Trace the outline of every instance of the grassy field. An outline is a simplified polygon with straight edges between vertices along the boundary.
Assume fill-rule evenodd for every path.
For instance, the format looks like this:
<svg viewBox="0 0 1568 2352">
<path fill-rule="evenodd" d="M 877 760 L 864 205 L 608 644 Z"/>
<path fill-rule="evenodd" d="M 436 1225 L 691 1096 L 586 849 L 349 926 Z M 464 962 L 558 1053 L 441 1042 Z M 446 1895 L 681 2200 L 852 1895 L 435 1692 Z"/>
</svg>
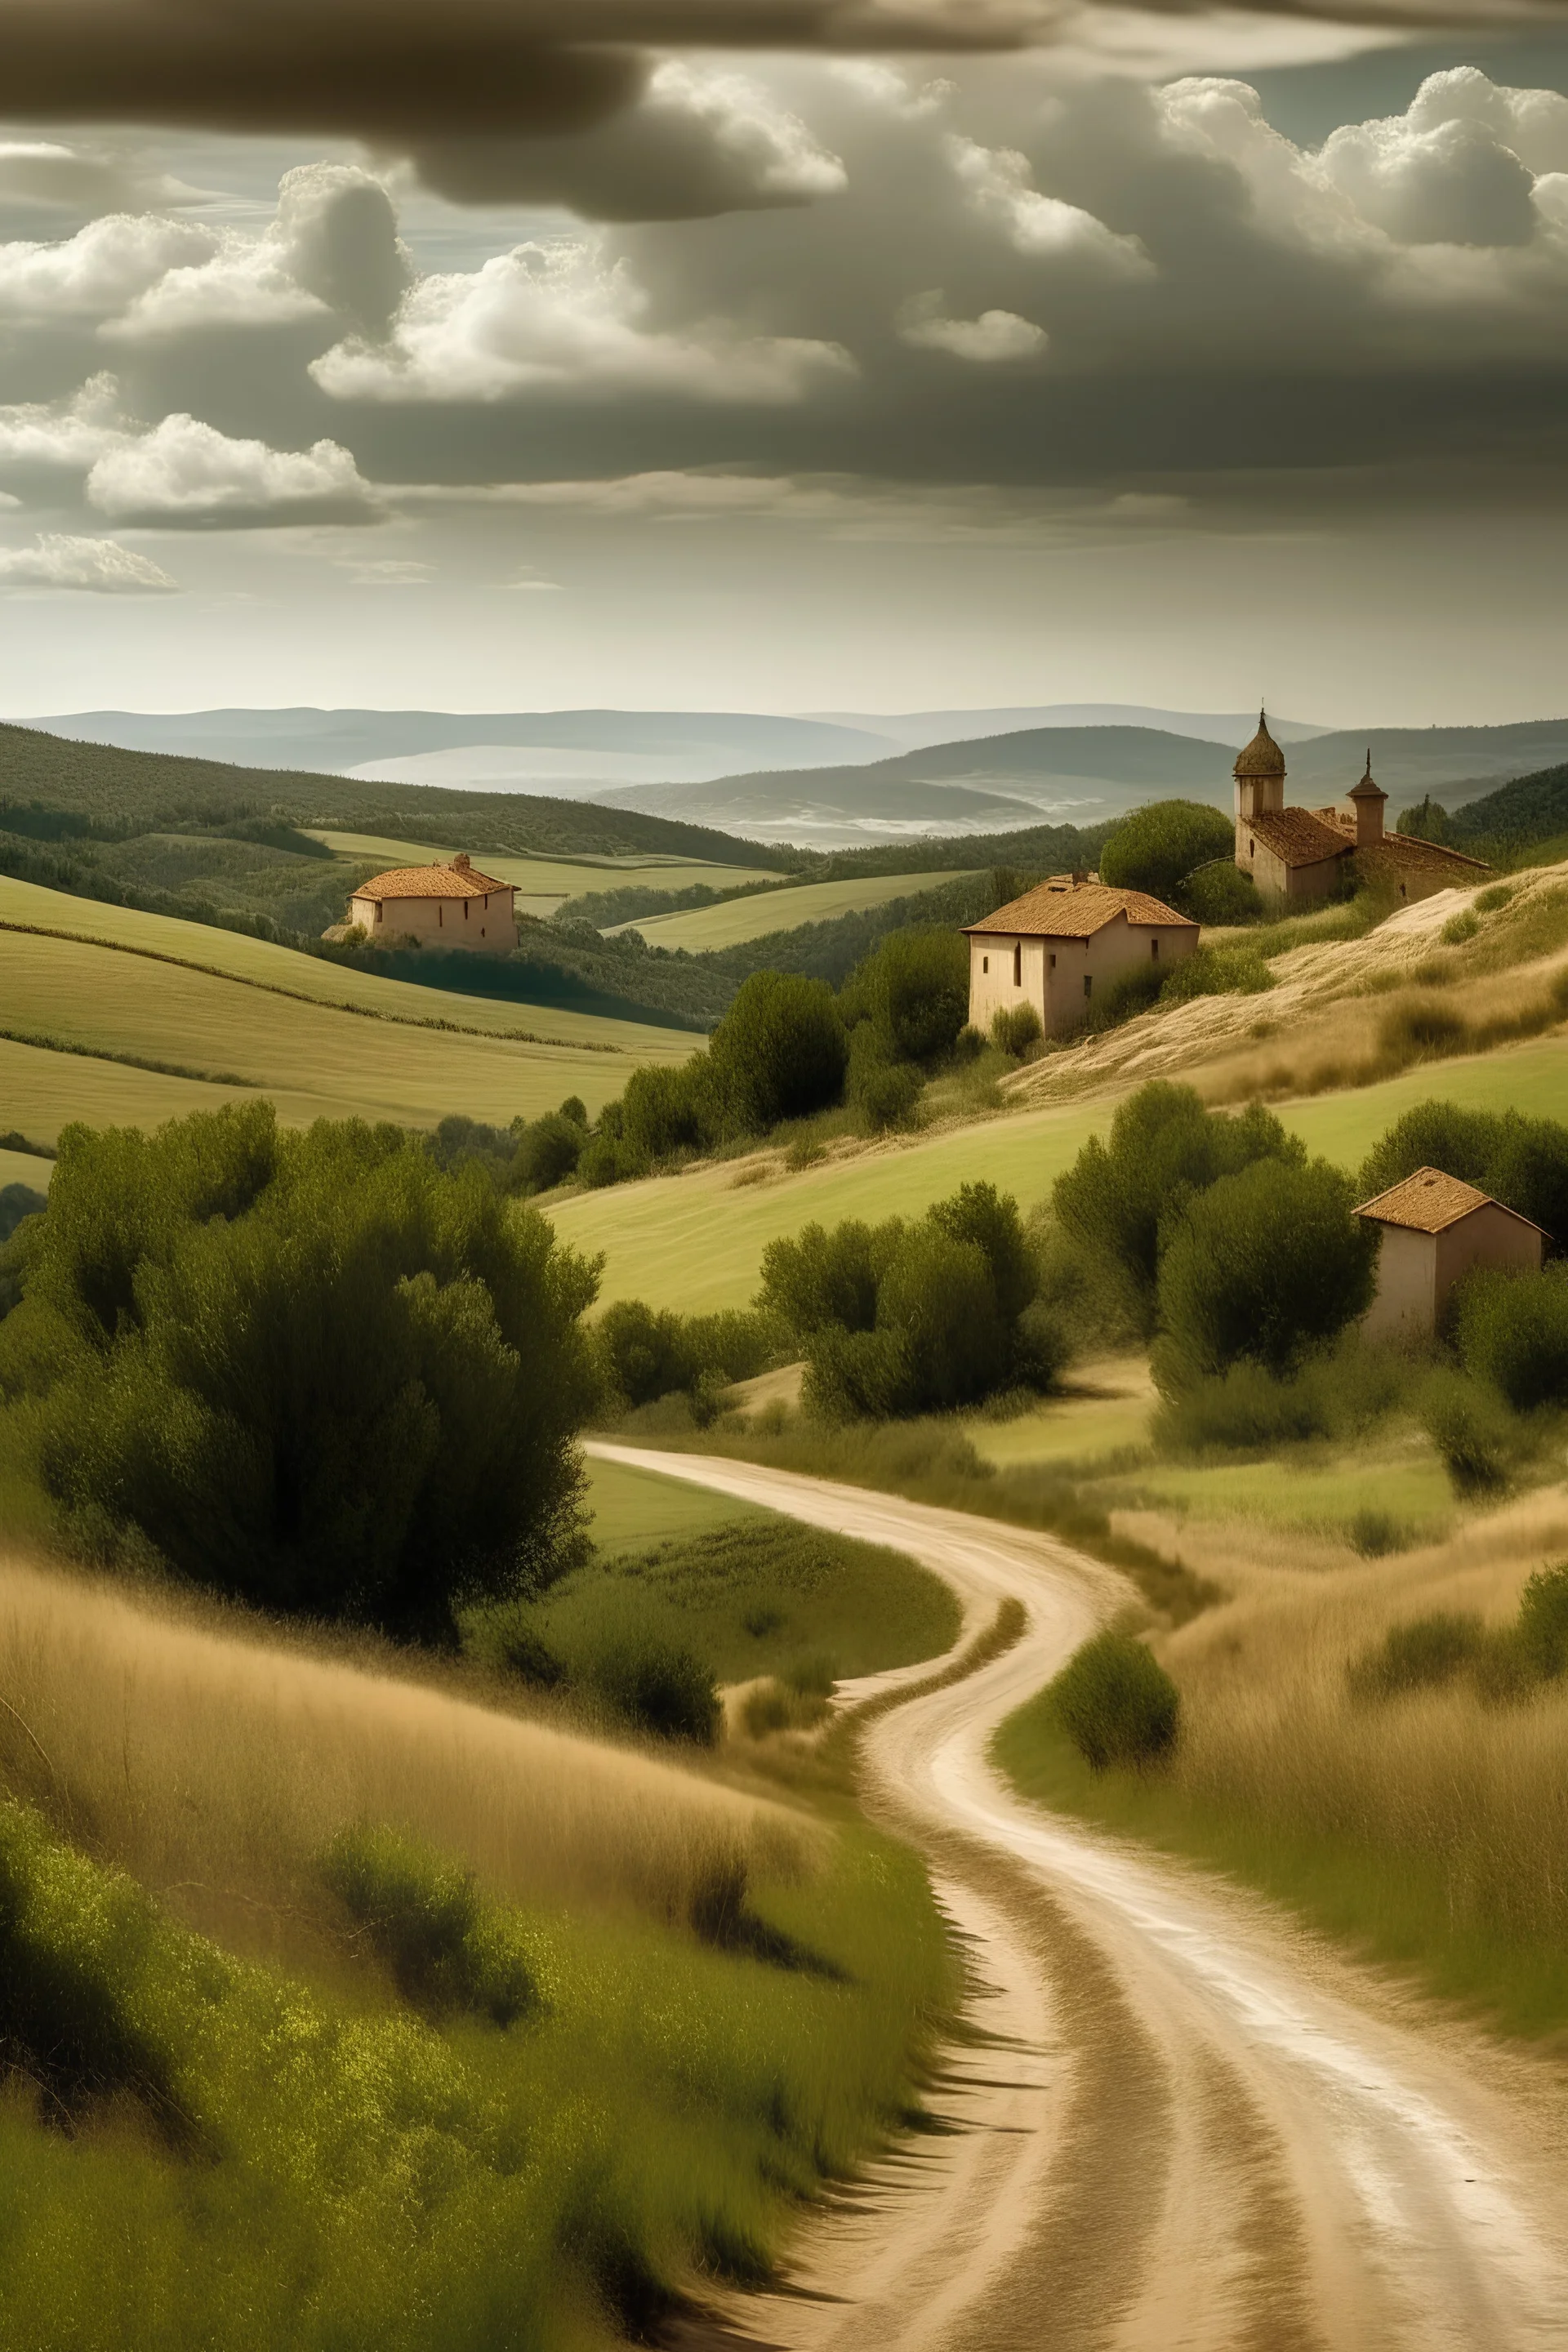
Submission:
<svg viewBox="0 0 1568 2352">
<path fill-rule="evenodd" d="M 630 887 L 675 892 L 700 882 L 723 890 L 749 882 L 776 880 L 773 872 L 741 864 L 732 866 L 672 856 L 623 857 L 585 856 L 576 860 L 484 851 L 475 858 L 483 870 L 517 888 L 521 911 L 547 915 L 564 900 L 589 892 Z M 312 829 L 314 836 L 351 866 L 371 860 L 386 868 L 449 860 L 463 845 L 457 842 L 443 847 L 374 835 Z"/>
<path fill-rule="evenodd" d="M 590 1531 L 596 1545 L 607 1554 L 616 1554 L 674 1538 L 703 1535 L 720 1527 L 745 1523 L 770 1524 L 777 1515 L 685 1482 L 618 1463 L 590 1459 L 587 1500 L 591 1514 Z"/>
<path fill-rule="evenodd" d="M 1322 1570 L 1279 1563 L 1267 1545 L 1234 1548 L 1226 1579 L 1232 1598 L 1153 1645 L 1182 1692 L 1182 1730 L 1167 1770 L 1091 1772 L 1062 1735 L 1047 1701 L 1034 1700 L 1001 1728 L 997 1757 L 1025 1794 L 1234 1873 L 1366 1953 L 1479 2009 L 1510 2032 L 1560 2035 L 1568 2023 L 1568 1890 L 1560 1867 L 1568 1825 L 1568 1690 L 1560 1678 L 1489 1703 L 1468 1675 L 1376 1696 L 1352 1684 L 1350 1672 L 1394 1626 L 1435 1612 L 1473 1612 L 1495 1630 L 1512 1620 L 1526 1577 L 1568 1552 L 1568 1492 L 1559 1486 L 1524 1496 L 1485 1517 L 1470 1512 L 1443 1541 L 1394 1558 Z"/>
<path fill-rule="evenodd" d="M 966 870 L 955 871 L 864 877 L 793 886 L 710 907 L 643 918 L 614 929 L 640 930 L 650 945 L 702 952 L 745 943 L 774 932 L 874 908 L 967 877 Z M 689 879 L 705 878 L 694 873 Z"/>
<path fill-rule="evenodd" d="M 14 1184 L 23 1184 L 37 1192 L 47 1192 L 53 1171 L 54 1162 L 27 1153 L 0 1150 L 0 1190 Z"/>
<path fill-rule="evenodd" d="M 269 1641 L 257 1629 L 132 1601 L 108 1588 L 1 1561 L 0 1951 L 14 2075 L 0 2107 L 0 2168 L 6 2183 L 0 2339 L 38 2352 L 420 2351 L 584 2352 L 661 2335 L 680 2297 L 713 2280 L 765 2276 L 805 2199 L 844 2176 L 907 2115 L 936 2026 L 957 1993 L 953 1960 L 919 1864 L 841 1815 L 831 1822 L 640 1753 L 516 1719 L 437 1688 Z M 63 1842 L 89 1821 L 92 1859 Z"/>
<path fill-rule="evenodd" d="M 689 1033 L 591 1013 L 422 987 L 294 951 L 287 947 L 201 923 L 97 902 L 0 875 L 0 926 L 22 926 L 111 944 L 277 991 L 423 1026 L 436 1020 L 500 1036 L 527 1031 L 567 1045 L 609 1045 L 637 1059 L 689 1055 L 695 1042 Z"/>
<path fill-rule="evenodd" d="M 738 1186 L 729 1163 L 563 1199 L 552 1210 L 562 1234 L 582 1248 L 606 1252 L 604 1297 L 637 1297 L 690 1311 L 746 1303 L 754 1288 L 763 1246 L 774 1234 L 793 1234 L 808 1222 L 917 1214 L 966 1181 L 987 1178 L 1027 1207 L 1042 1197 L 1088 1138 L 1109 1126 L 1116 1098 L 1054 1105 L 868 1150 L 845 1161 Z M 1358 1092 L 1279 1106 L 1281 1119 L 1317 1152 L 1353 1168 L 1380 1134 L 1412 1103 L 1432 1095 L 1486 1108 L 1517 1106 L 1568 1120 L 1568 1039 L 1548 1038 L 1474 1059 L 1438 1062 Z"/>
</svg>

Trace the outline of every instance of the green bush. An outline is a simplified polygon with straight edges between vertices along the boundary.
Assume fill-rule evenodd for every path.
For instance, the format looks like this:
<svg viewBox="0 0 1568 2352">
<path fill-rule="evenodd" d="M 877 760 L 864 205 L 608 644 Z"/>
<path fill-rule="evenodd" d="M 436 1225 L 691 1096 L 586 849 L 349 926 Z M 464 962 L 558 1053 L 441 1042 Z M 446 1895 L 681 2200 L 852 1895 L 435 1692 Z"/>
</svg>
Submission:
<svg viewBox="0 0 1568 2352">
<path fill-rule="evenodd" d="M 1541 1272 L 1479 1269 L 1456 1286 L 1451 1304 L 1452 1336 L 1460 1360 L 1467 1373 L 1495 1387 L 1516 1412 L 1568 1400 L 1568 1270 L 1558 1264 Z"/>
<path fill-rule="evenodd" d="M 1115 887 L 1142 890 L 1170 904 L 1186 877 L 1198 867 L 1235 853 L 1235 827 L 1232 820 L 1213 806 L 1178 799 L 1152 803 L 1133 812 L 1112 831 L 1100 851 L 1100 870 L 1101 880 Z"/>
<path fill-rule="evenodd" d="M 1505 1405 L 1495 1395 L 1455 1371 L 1436 1371 L 1424 1382 L 1419 1400 L 1419 1418 L 1446 1467 L 1455 1490 L 1462 1496 L 1484 1495 L 1506 1486 L 1520 1450 L 1519 1433 Z"/>
<path fill-rule="evenodd" d="M 922 1073 L 912 1062 L 891 1059 L 886 1034 L 875 1024 L 866 1021 L 851 1031 L 845 1098 L 868 1133 L 882 1132 L 906 1123 L 918 1102 L 923 1087 Z"/>
<path fill-rule="evenodd" d="M 480 1898 L 470 1873 L 387 1828 L 363 1827 L 342 1832 L 321 1858 L 321 1874 L 391 1971 L 403 1998 L 429 2015 L 470 2011 L 504 2029 L 538 2005 L 538 1988 L 529 1946 L 511 1916 Z"/>
<path fill-rule="evenodd" d="M 16 1228 L 26 1218 L 42 1213 L 47 1206 L 47 1195 L 19 1181 L 0 1187 L 0 1246 L 9 1242 Z"/>
<path fill-rule="evenodd" d="M 546 1582 L 573 1556 L 581 1469 L 574 1439 L 597 1394 L 592 1351 L 580 1320 L 597 1285 L 594 1267 L 563 1248 L 538 1213 L 501 1201 L 486 1172 L 471 1164 L 444 1175 L 423 1148 L 393 1129 L 320 1122 L 304 1134 L 279 1134 L 269 1104 L 174 1121 L 150 1139 L 134 1130 L 68 1129 L 19 1305 L 0 1327 L 0 1394 L 22 1402 L 20 1423 L 40 1481 L 89 1542 L 139 1537 L 182 1575 L 266 1608 L 369 1622 L 396 1633 L 448 1634 L 458 1601 Z"/>
<path fill-rule="evenodd" d="M 629 1626 L 584 1652 L 576 1665 L 580 1678 L 635 1727 L 659 1737 L 686 1739 L 710 1746 L 717 1738 L 721 1711 L 712 1671 L 694 1650 L 649 1628 Z"/>
<path fill-rule="evenodd" d="M 1246 1360 L 1258 1362 L 1279 1377 L 1294 1370 L 1311 1349 L 1333 1339 L 1370 1306 L 1375 1282 L 1376 1229 L 1352 1214 L 1353 1189 L 1340 1171 L 1322 1160 L 1307 1165 L 1260 1160 L 1235 1175 L 1223 1177 L 1188 1201 L 1160 1262 L 1158 1309 L 1164 1336 L 1156 1349 L 1156 1376 L 1166 1393 Z"/>
<path fill-rule="evenodd" d="M 1463 1051 L 1469 1036 L 1468 1023 L 1454 1006 L 1431 998 L 1417 998 L 1391 1007 L 1379 1026 L 1379 1043 L 1386 1053 L 1404 1059 L 1412 1055 L 1444 1056 Z"/>
<path fill-rule="evenodd" d="M 847 981 L 841 998 L 845 1019 L 853 1025 L 868 1021 L 881 1035 L 889 1060 L 928 1064 L 950 1053 L 967 1023 L 970 986 L 970 952 L 967 940 L 959 932 L 935 929 L 912 929 L 889 933 Z"/>
<path fill-rule="evenodd" d="M 1142 1643 L 1110 1628 L 1086 1643 L 1047 1687 L 1056 1717 L 1090 1768 L 1100 1772 L 1114 1765 L 1142 1767 L 1159 1763 L 1169 1756 L 1178 1737 L 1180 1703 L 1177 1686 Z"/>
<path fill-rule="evenodd" d="M 773 1359 L 780 1338 L 776 1323 L 770 1316 L 727 1309 L 704 1317 L 682 1318 L 671 1310 L 655 1310 L 640 1300 L 623 1300 L 607 1307 L 595 1328 L 595 1337 L 606 1388 L 633 1409 L 678 1391 L 692 1391 L 705 1377 L 722 1385 L 755 1377 Z"/>
<path fill-rule="evenodd" d="M 847 1059 L 847 1041 L 837 1004 L 826 982 L 788 973 L 760 971 L 746 979 L 710 1040 L 708 1055 L 715 1096 L 731 1133 L 764 1135 L 783 1120 L 805 1117 L 840 1100 Z"/>
<path fill-rule="evenodd" d="M 1199 947 L 1167 973 L 1160 992 L 1161 1002 L 1184 1002 L 1199 996 L 1226 993 L 1245 994 L 1265 992 L 1275 985 L 1274 977 L 1264 959 L 1250 946 Z"/>
<path fill-rule="evenodd" d="M 879 1281 L 884 1265 L 904 1228 L 897 1219 L 874 1229 L 862 1222 L 844 1221 L 830 1231 L 819 1223 L 807 1224 L 795 1239 L 777 1238 L 764 1246 L 759 1304 L 795 1333 L 805 1339 L 826 1327 L 837 1326 L 853 1332 L 870 1331 L 876 1321 Z"/>
<path fill-rule="evenodd" d="M 1535 1572 L 1527 1581 L 1521 1601 L 1516 1628 L 1518 1643 L 1532 1673 L 1542 1680 L 1556 1680 L 1568 1669 L 1568 1565 Z"/>
<path fill-rule="evenodd" d="M 1087 1250 L 1109 1257 L 1123 1271 L 1140 1302 L 1145 1331 L 1152 1327 L 1162 1238 L 1173 1229 L 1187 1199 L 1220 1179 L 1263 1160 L 1300 1164 L 1304 1150 L 1272 1114 L 1255 1105 L 1237 1117 L 1208 1111 L 1194 1089 L 1154 1080 L 1118 1107 L 1108 1140 L 1091 1138 L 1053 1188 L 1057 1219 L 1068 1236 Z"/>
<path fill-rule="evenodd" d="M 1232 843 L 1226 853 L 1192 870 L 1180 884 L 1178 902 L 1181 910 L 1207 929 L 1261 923 L 1265 914 L 1263 901 L 1251 877 L 1235 865 Z"/>
<path fill-rule="evenodd" d="M 1182 1454 L 1239 1450 L 1263 1451 L 1319 1438 L 1346 1441 L 1368 1429 L 1400 1402 L 1410 1382 L 1412 1367 L 1398 1350 L 1368 1348 L 1352 1330 L 1334 1348 L 1310 1354 L 1296 1370 L 1280 1376 L 1255 1360 L 1241 1359 L 1215 1376 L 1182 1383 L 1163 1397 L 1151 1424 L 1151 1436 L 1160 1449 Z"/>
<path fill-rule="evenodd" d="M 585 1119 L 573 1117 L 571 1104 L 582 1107 L 574 1097 L 559 1112 L 548 1113 L 523 1127 L 519 1136 L 514 1169 L 519 1189 L 531 1193 L 552 1190 L 575 1172 L 586 1141 Z"/>
<path fill-rule="evenodd" d="M 1478 935 L 1480 928 L 1479 918 L 1473 911 L 1464 910 L 1446 920 L 1439 934 L 1442 944 L 1451 946 L 1464 944 Z"/>
<path fill-rule="evenodd" d="M 998 1048 L 1016 1059 L 1023 1059 L 1043 1037 L 1043 1024 L 1033 1004 L 1022 1003 L 1015 1006 L 999 1008 L 994 1016 L 991 1025 L 991 1040 Z"/>
<path fill-rule="evenodd" d="M 1380 1643 L 1350 1666 L 1348 1678 L 1353 1694 L 1363 1698 L 1385 1699 L 1414 1690 L 1446 1685 L 1473 1664 L 1484 1643 L 1484 1627 L 1478 1614 L 1437 1612 L 1392 1627 Z"/>
</svg>

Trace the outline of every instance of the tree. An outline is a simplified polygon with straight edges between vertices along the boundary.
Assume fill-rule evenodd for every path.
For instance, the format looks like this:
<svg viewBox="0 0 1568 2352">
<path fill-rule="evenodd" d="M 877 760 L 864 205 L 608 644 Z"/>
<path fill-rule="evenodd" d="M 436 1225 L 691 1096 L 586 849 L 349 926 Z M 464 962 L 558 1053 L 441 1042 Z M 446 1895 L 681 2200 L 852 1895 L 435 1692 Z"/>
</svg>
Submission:
<svg viewBox="0 0 1568 2352">
<path fill-rule="evenodd" d="M 1178 902 L 1183 911 L 1205 927 L 1233 926 L 1258 922 L 1264 915 L 1263 901 L 1251 877 L 1237 866 L 1228 843 L 1225 853 L 1193 869 L 1179 885 Z"/>
<path fill-rule="evenodd" d="M 1371 1305 L 1379 1238 L 1374 1227 L 1353 1214 L 1354 1190 L 1340 1171 L 1322 1160 L 1305 1164 L 1262 1159 L 1190 1197 L 1162 1254 L 1158 1281 L 1159 1315 L 1164 1336 L 1156 1352 L 1156 1375 L 1168 1392 L 1243 1360 L 1258 1361 L 1277 1376 L 1294 1370 L 1310 1348 L 1331 1339 Z"/>
<path fill-rule="evenodd" d="M 839 1101 L 849 1048 L 837 1003 L 826 982 L 787 973 L 760 971 L 747 978 L 713 1034 L 709 1052 L 715 1097 L 731 1133 L 764 1134 L 783 1120 L 802 1117 Z"/>
<path fill-rule="evenodd" d="M 1454 1345 L 1467 1373 L 1498 1390 L 1514 1410 L 1524 1411 L 1568 1398 L 1568 1271 L 1559 1265 L 1541 1273 L 1476 1269 L 1456 1288 L 1452 1308 Z"/>
<path fill-rule="evenodd" d="M 1109 836 L 1100 855 L 1100 879 L 1116 887 L 1141 890 L 1169 902 L 1193 869 L 1234 853 L 1234 823 L 1221 812 L 1207 804 L 1173 799 L 1137 809 Z"/>
<path fill-rule="evenodd" d="M 845 1018 L 852 1024 L 868 1020 L 879 1035 L 888 1060 L 929 1063 L 950 1052 L 968 1019 L 970 961 L 968 942 L 961 933 L 939 929 L 911 929 L 889 933 L 850 977 L 843 994 Z"/>
<path fill-rule="evenodd" d="M 1421 802 L 1402 811 L 1396 820 L 1396 830 L 1400 835 L 1442 845 L 1453 845 L 1455 838 L 1453 824 L 1446 809 L 1427 793 Z"/>
<path fill-rule="evenodd" d="M 505 1202 L 479 1166 L 443 1173 L 422 1146 L 394 1129 L 320 1122 L 304 1135 L 279 1135 L 266 1104 L 175 1121 L 159 1131 L 68 1129 L 19 1305 L 0 1328 L 0 1394 L 24 1395 L 41 1483 L 85 1530 L 138 1536 L 180 1574 L 265 1608 L 364 1621 L 394 1633 L 447 1637 L 460 1601 L 539 1587 L 572 1557 L 582 1474 L 574 1440 L 598 1390 L 582 1317 L 596 1291 L 596 1267 L 563 1248 L 538 1213 Z"/>
<path fill-rule="evenodd" d="M 1237 1117 L 1208 1111 L 1191 1088 L 1153 1080 L 1127 1099 L 1115 1114 L 1108 1143 L 1092 1137 L 1054 1187 L 1054 1206 L 1062 1227 L 1079 1245 L 1112 1260 L 1131 1280 L 1147 1322 L 1152 1326 L 1163 1234 L 1173 1226 L 1187 1199 L 1225 1176 L 1262 1160 L 1300 1163 L 1305 1152 L 1271 1113 L 1255 1105 Z"/>
</svg>

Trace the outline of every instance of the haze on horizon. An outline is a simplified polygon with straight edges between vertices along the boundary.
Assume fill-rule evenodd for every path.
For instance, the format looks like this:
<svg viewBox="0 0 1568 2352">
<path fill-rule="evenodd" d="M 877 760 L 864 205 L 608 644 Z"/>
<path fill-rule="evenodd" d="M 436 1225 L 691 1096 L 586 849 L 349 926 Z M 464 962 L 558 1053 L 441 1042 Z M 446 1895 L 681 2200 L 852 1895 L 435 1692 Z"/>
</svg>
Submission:
<svg viewBox="0 0 1568 2352">
<path fill-rule="evenodd" d="M 1268 702 L 1327 726 L 1489 723 L 1558 713 L 1568 594 L 1561 562 L 1568 380 L 1568 29 L 1555 9 L 1447 32 L 1225 14 L 1184 18 L 1112 10 L 803 9 L 794 48 L 758 49 L 733 0 L 701 16 L 709 47 L 653 0 L 571 19 L 570 47 L 535 13 L 498 65 L 489 12 L 416 0 L 369 16 L 353 0 L 304 19 L 204 0 L 179 74 L 169 72 L 161 9 L 128 5 L 101 56 L 80 32 L 87 0 L 37 13 L 0 0 L 0 709 L 7 714 L 228 706 L 887 711 L 1101 701 L 1217 712 Z"/>
</svg>

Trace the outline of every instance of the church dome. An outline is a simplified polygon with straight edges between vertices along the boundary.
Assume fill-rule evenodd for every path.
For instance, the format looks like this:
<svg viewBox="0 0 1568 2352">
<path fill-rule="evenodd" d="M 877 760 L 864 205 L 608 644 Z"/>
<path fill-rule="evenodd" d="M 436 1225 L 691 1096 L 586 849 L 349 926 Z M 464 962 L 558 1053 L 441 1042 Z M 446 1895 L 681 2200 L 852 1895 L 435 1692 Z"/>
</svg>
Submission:
<svg viewBox="0 0 1568 2352">
<path fill-rule="evenodd" d="M 1260 710 L 1258 730 L 1253 739 L 1237 755 L 1233 772 L 1237 780 L 1284 776 L 1286 772 L 1285 756 L 1268 730 L 1265 714 Z"/>
</svg>

